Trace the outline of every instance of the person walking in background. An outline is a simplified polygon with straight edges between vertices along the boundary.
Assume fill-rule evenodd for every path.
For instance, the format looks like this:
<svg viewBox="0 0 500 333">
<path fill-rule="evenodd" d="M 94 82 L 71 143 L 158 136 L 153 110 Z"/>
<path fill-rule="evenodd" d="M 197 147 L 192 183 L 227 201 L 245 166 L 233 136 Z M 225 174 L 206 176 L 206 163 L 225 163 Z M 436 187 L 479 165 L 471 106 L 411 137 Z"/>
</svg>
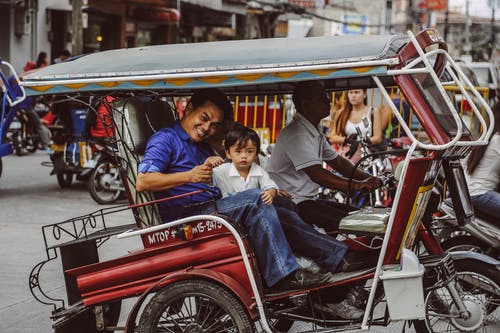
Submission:
<svg viewBox="0 0 500 333">
<path fill-rule="evenodd" d="M 50 63 L 48 61 L 48 57 L 46 52 L 43 51 L 38 54 L 38 55 L 36 63 L 36 68 L 41 68 L 46 66 Z"/>
<path fill-rule="evenodd" d="M 36 61 L 28 60 L 23 68 L 24 72 L 28 72 L 33 70 L 36 69 L 44 67 L 48 65 L 48 60 L 47 53 L 43 51 L 41 51 L 38 55 Z"/>
<path fill-rule="evenodd" d="M 63 62 L 66 60 L 71 57 L 71 53 L 66 49 L 62 51 L 61 52 L 57 58 L 55 58 L 53 63 L 55 64 Z"/>
</svg>

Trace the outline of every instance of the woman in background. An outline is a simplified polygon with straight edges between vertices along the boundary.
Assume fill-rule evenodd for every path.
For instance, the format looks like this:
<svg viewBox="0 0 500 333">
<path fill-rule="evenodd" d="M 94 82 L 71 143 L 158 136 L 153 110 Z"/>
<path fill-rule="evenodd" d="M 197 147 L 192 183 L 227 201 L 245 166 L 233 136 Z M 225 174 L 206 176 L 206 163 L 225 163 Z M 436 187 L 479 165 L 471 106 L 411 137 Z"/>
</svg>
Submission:
<svg viewBox="0 0 500 333">
<path fill-rule="evenodd" d="M 350 149 L 349 145 L 355 141 L 365 140 L 371 145 L 376 145 L 382 143 L 382 135 L 380 113 L 376 108 L 367 106 L 367 89 L 354 89 L 347 92 L 347 99 L 346 108 L 340 112 L 334 121 L 331 133 L 328 137 L 330 143 L 337 145 L 337 151 L 343 155 Z M 351 158 L 355 161 L 359 160 L 359 151 Z M 358 130 L 361 134 L 361 137 L 358 137 Z"/>
</svg>

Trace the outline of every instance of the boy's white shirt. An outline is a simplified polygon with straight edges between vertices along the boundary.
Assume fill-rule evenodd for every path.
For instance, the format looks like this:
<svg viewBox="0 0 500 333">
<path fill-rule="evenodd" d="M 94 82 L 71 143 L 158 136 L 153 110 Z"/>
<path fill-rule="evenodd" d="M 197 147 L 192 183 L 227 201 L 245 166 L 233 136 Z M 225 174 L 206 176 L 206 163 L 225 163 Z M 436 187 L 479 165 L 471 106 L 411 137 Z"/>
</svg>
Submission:
<svg viewBox="0 0 500 333">
<path fill-rule="evenodd" d="M 271 179 L 266 171 L 260 166 L 254 162 L 250 167 L 246 180 L 240 175 L 233 162 L 229 163 L 225 163 L 213 169 L 213 185 L 216 186 L 221 190 L 223 197 L 250 189 L 262 189 L 263 191 L 274 188 L 278 190 L 278 186 Z"/>
</svg>

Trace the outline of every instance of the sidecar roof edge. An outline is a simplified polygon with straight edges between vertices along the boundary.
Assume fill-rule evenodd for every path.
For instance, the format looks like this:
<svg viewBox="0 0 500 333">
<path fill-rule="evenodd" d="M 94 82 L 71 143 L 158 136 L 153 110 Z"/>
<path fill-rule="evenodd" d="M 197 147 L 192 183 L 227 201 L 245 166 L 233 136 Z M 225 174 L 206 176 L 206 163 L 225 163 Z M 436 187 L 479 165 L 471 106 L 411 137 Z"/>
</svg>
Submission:
<svg viewBox="0 0 500 333">
<path fill-rule="evenodd" d="M 82 91 L 127 90 L 194 89 L 209 87 L 241 86 L 313 79 L 382 75 L 386 72 L 388 66 L 397 62 L 396 52 L 407 42 L 409 38 L 396 35 L 385 35 L 371 36 L 362 35 L 358 36 L 335 36 L 300 38 L 301 39 L 283 38 L 161 45 L 112 50 L 82 56 L 74 60 L 46 67 L 25 76 L 23 82 L 29 95 L 64 93 Z"/>
</svg>

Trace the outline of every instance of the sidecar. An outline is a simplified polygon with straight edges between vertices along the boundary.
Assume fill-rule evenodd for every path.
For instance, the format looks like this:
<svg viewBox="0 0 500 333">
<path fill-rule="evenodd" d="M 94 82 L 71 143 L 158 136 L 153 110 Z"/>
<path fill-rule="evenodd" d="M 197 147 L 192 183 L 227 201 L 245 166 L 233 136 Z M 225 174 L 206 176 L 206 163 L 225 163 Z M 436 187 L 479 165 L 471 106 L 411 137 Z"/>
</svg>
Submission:
<svg viewBox="0 0 500 333">
<path fill-rule="evenodd" d="M 122 330 L 126 332 L 219 332 L 288 331 L 295 322 L 306 322 L 308 331 L 366 330 L 372 325 L 386 325 L 392 320 L 412 320 L 420 332 L 432 331 L 433 305 L 425 296 L 457 279 L 452 256 L 443 253 L 420 223 L 443 155 L 464 156 L 472 145 L 485 144 L 492 131 L 483 116 L 492 118 L 489 106 L 469 81 L 467 90 L 457 77 L 463 75 L 446 52 L 446 45 L 435 30 L 425 30 L 414 36 L 346 36 L 307 38 L 291 43 L 288 39 L 254 40 L 156 46 L 110 51 L 84 56 L 74 61 L 45 68 L 25 78 L 24 86 L 29 95 L 50 94 L 73 96 L 116 96 L 113 106 L 113 120 L 117 138 L 116 159 L 129 199 L 129 205 L 111 207 L 42 228 L 47 258 L 34 267 L 29 278 L 30 289 L 36 299 L 53 307 L 54 332 L 106 332 Z M 339 235 L 355 254 L 326 284 L 311 288 L 292 290 L 272 290 L 264 287 L 246 232 L 238 222 L 222 215 L 197 215 L 162 224 L 153 193 L 137 192 L 135 188 L 136 172 L 148 138 L 156 131 L 175 122 L 174 97 L 188 96 L 198 88 L 218 87 L 231 96 L 236 114 L 245 113 L 244 118 L 253 119 L 254 127 L 268 128 L 279 122 L 276 103 L 272 112 L 267 101 L 281 101 L 281 95 L 292 93 L 296 81 L 321 80 L 328 91 L 376 87 L 391 108 L 412 143 L 406 155 L 395 199 L 391 208 L 358 211 L 341 220 Z M 444 71 L 448 71 L 465 98 L 479 100 L 482 110 L 471 103 L 482 127 L 481 134 L 474 138 L 463 123 L 439 78 Z M 335 317 L 328 308 L 346 288 L 361 284 L 369 293 L 364 301 L 365 315 L 359 320 L 343 320 Z M 455 293 L 449 307 L 458 309 L 455 320 L 468 330 L 487 325 L 487 315 L 479 298 L 472 291 L 463 297 Z M 42 289 L 41 272 L 45 264 L 59 257 L 61 261 L 66 288 L 65 299 L 55 299 Z M 395 86 L 411 106 L 430 141 L 419 142 L 387 93 Z M 106 241 L 118 242 L 127 237 L 141 237 L 143 248 L 121 257 L 103 261 L 99 261 L 99 246 Z M 108 225 L 110 215 L 129 210 L 131 218 L 121 225 Z M 264 107 L 241 109 L 239 101 L 264 96 Z M 384 287 L 394 289 L 397 284 L 416 297 L 384 296 Z M 417 234 L 423 234 L 422 238 L 430 256 L 416 258 Z M 133 299 L 131 308 L 125 310 L 127 318 L 122 325 L 117 324 L 124 299 Z M 374 311 L 376 306 L 384 307 L 390 303 L 387 311 Z M 451 318 L 449 309 L 443 315 L 437 318 Z M 287 112 L 282 102 L 279 117 Z M 279 134 L 279 128 L 274 128 L 271 137 Z M 488 259 L 474 257 L 479 262 L 486 263 Z M 488 287 L 498 288 L 494 281 Z M 478 316 L 466 316 L 473 311 Z"/>
</svg>

